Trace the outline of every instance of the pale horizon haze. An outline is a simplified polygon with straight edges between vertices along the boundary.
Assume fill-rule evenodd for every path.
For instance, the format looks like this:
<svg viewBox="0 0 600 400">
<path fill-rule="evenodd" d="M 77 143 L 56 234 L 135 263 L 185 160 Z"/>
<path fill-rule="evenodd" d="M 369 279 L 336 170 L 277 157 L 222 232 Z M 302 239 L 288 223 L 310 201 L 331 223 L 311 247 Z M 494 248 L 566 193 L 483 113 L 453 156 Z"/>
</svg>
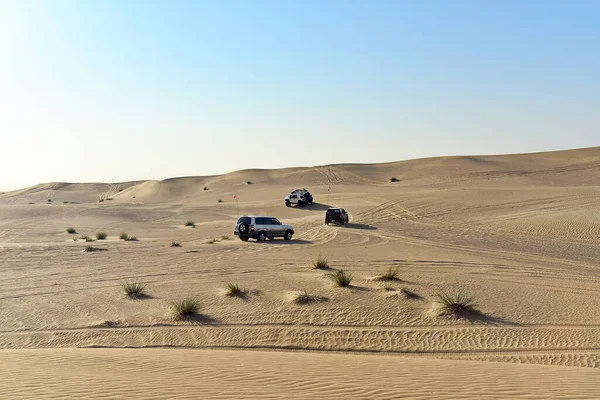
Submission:
<svg viewBox="0 0 600 400">
<path fill-rule="evenodd" d="M 311 1 L 304 2 L 228 1 L 34 1 L 0 0 L 0 190 L 7 191 L 45 182 L 114 182 L 224 173 L 245 168 L 273 168 L 341 163 L 375 163 L 444 155 L 521 153 L 598 146 L 600 134 L 600 2 L 586 1 L 475 2 Z"/>
</svg>

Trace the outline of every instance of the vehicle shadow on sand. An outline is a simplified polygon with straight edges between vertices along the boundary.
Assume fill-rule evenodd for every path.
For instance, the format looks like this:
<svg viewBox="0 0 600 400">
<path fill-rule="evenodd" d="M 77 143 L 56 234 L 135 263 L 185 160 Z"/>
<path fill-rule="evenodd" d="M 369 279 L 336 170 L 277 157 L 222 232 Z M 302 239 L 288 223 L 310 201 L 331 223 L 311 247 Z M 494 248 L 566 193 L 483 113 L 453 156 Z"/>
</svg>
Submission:
<svg viewBox="0 0 600 400">
<path fill-rule="evenodd" d="M 296 205 L 291 207 L 292 208 L 311 211 L 324 211 L 332 207 L 331 205 L 315 202 L 311 203 L 313 204 L 306 205 L 302 207 L 300 207 Z"/>
<path fill-rule="evenodd" d="M 375 230 L 378 228 L 377 227 L 370 225 L 366 224 L 348 223 L 349 224 L 341 225 L 340 224 L 341 227 L 346 228 L 352 229 L 367 230 Z"/>
<path fill-rule="evenodd" d="M 284 245 L 291 245 L 308 244 L 312 244 L 313 242 L 309 240 L 295 239 L 290 240 L 276 239 L 271 239 L 273 240 L 269 240 L 262 242 L 256 242 L 256 244 L 260 244 L 267 245 L 271 244 Z"/>
</svg>

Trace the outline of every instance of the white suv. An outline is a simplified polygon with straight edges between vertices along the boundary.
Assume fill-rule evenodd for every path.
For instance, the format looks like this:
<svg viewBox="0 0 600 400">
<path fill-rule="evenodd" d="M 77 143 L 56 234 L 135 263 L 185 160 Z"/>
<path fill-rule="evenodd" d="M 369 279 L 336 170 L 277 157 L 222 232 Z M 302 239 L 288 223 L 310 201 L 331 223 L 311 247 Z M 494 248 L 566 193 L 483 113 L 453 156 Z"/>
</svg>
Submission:
<svg viewBox="0 0 600 400">
<path fill-rule="evenodd" d="M 238 236 L 241 240 L 246 241 L 250 238 L 254 238 L 258 241 L 264 241 L 268 238 L 273 239 L 277 237 L 282 237 L 286 240 L 291 240 L 294 233 L 293 226 L 282 224 L 277 218 L 268 216 L 245 216 L 239 218 L 235 226 L 234 235 Z"/>
</svg>

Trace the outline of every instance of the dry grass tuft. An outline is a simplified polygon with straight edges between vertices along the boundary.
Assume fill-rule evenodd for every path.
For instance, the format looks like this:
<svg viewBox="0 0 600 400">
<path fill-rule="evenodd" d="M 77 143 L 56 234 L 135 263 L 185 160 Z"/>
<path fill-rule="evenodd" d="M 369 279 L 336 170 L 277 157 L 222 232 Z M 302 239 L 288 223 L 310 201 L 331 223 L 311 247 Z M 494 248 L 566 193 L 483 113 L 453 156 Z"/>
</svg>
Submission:
<svg viewBox="0 0 600 400">
<path fill-rule="evenodd" d="M 122 284 L 122 287 L 126 295 L 130 298 L 136 299 L 145 296 L 145 292 L 144 292 L 146 285 L 140 283 L 133 281 L 135 282 L 126 282 Z"/>
<path fill-rule="evenodd" d="M 75 228 L 71 227 L 70 227 L 66 229 L 66 232 L 70 234 L 77 234 L 77 232 Z"/>
<path fill-rule="evenodd" d="M 336 271 L 336 272 L 328 274 L 328 276 L 333 282 L 335 286 L 340 287 L 345 287 L 349 286 L 352 280 L 352 275 L 342 270 L 341 270 Z"/>
<path fill-rule="evenodd" d="M 187 221 L 186 221 L 185 225 L 186 227 L 190 226 L 194 228 L 196 227 L 195 222 L 190 220 L 189 220 Z"/>
<path fill-rule="evenodd" d="M 377 275 L 375 279 L 381 281 L 395 281 L 399 280 L 398 276 L 399 272 L 399 268 L 389 267 L 387 271 L 384 272 L 379 275 Z"/>
<path fill-rule="evenodd" d="M 314 261 L 313 262 L 313 268 L 316 269 L 324 269 L 329 268 L 329 266 L 328 259 L 325 257 L 321 255 L 319 255 L 317 259 Z"/>
<path fill-rule="evenodd" d="M 245 295 L 245 290 L 242 288 L 236 283 L 228 283 L 226 289 L 226 295 L 232 297 L 236 296 L 240 297 L 244 295 Z"/>
<path fill-rule="evenodd" d="M 184 319 L 192 316 L 196 314 L 200 311 L 201 305 L 199 301 L 193 298 L 189 297 L 184 299 L 173 302 L 171 306 L 172 314 L 173 318 L 179 320 Z"/>
<path fill-rule="evenodd" d="M 295 294 L 293 298 L 293 302 L 297 304 L 307 304 L 311 303 L 316 302 L 326 301 L 327 299 L 328 298 L 308 293 L 307 290 L 305 290 Z"/>
<path fill-rule="evenodd" d="M 99 240 L 105 240 L 107 238 L 107 234 L 104 232 L 98 232 L 96 235 L 96 239 Z"/>
<path fill-rule="evenodd" d="M 464 293 L 461 289 L 458 292 L 454 293 L 441 292 L 435 296 L 434 303 L 437 307 L 437 316 L 449 316 L 459 318 L 466 315 L 480 313 L 477 309 L 477 305 L 473 297 Z"/>
</svg>

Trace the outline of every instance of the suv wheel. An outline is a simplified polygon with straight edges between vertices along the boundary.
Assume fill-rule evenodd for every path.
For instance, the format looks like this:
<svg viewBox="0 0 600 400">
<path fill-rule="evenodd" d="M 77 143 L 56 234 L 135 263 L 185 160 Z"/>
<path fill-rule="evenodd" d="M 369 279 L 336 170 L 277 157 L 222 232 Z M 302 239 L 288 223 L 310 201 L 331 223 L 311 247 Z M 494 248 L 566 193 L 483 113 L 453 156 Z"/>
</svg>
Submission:
<svg viewBox="0 0 600 400">
<path fill-rule="evenodd" d="M 288 240 L 288 241 L 292 239 L 292 232 L 289 230 L 287 230 L 284 235 L 284 240 Z"/>
<path fill-rule="evenodd" d="M 266 232 L 262 231 L 258 233 L 257 240 L 257 241 L 261 242 L 266 240 L 267 239 L 267 235 Z"/>
<path fill-rule="evenodd" d="M 291 207 L 291 203 L 290 200 L 285 200 L 285 204 L 287 207 Z"/>
<path fill-rule="evenodd" d="M 240 234 L 247 234 L 249 230 L 249 225 L 247 223 L 243 223 L 239 225 L 238 229 Z"/>
<path fill-rule="evenodd" d="M 304 207 L 305 202 L 300 200 L 297 202 L 297 205 L 302 208 L 303 207 Z"/>
</svg>

